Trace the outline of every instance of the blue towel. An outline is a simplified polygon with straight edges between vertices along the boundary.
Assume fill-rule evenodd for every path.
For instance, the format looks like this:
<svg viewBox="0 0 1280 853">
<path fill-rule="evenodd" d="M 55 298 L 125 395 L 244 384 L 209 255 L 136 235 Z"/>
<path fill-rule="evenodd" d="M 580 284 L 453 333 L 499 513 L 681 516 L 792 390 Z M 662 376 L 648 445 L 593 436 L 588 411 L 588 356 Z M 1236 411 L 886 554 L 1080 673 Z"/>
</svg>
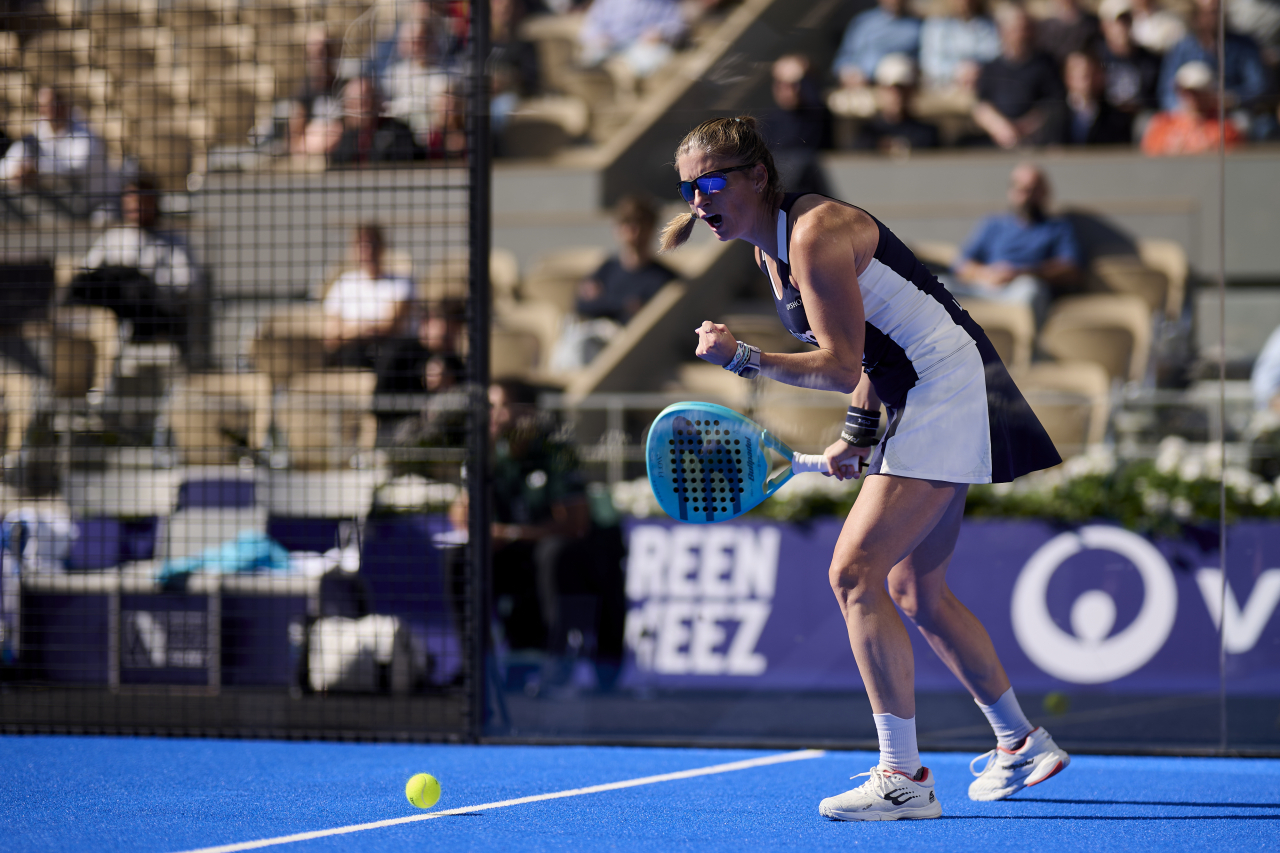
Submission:
<svg viewBox="0 0 1280 853">
<path fill-rule="evenodd" d="M 191 573 L 198 571 L 226 574 L 259 571 L 283 571 L 289 568 L 288 552 L 279 544 L 261 532 L 244 529 L 233 539 L 207 549 L 196 555 L 166 562 L 156 580 L 166 588 L 182 585 Z"/>
</svg>

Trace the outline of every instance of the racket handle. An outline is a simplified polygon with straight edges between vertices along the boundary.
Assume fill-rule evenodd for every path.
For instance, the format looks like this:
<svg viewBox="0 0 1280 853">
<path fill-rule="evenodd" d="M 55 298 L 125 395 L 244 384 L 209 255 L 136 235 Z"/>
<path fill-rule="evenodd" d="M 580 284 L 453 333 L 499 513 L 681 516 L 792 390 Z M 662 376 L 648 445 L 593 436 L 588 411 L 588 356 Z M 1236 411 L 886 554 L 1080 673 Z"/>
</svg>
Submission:
<svg viewBox="0 0 1280 853">
<path fill-rule="evenodd" d="M 803 454 L 797 452 L 793 454 L 792 469 L 794 473 L 805 473 L 810 472 L 827 473 L 829 469 L 825 457 L 821 455 Z M 860 474 L 864 460 L 859 456 L 855 456 L 845 463 L 845 466 L 854 468 L 855 473 Z"/>
</svg>

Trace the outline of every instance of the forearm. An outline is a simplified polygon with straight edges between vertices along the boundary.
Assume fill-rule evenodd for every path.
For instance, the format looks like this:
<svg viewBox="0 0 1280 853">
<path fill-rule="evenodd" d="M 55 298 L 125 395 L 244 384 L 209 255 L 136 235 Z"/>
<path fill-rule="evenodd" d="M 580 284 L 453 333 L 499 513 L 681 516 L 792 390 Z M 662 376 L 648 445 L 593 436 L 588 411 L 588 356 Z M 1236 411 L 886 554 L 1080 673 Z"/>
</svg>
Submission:
<svg viewBox="0 0 1280 853">
<path fill-rule="evenodd" d="M 1052 286 L 1062 288 L 1074 287 L 1078 283 L 1080 276 L 1080 268 L 1074 264 L 1060 259 L 1051 259 L 1041 264 L 1031 272 Z"/>
<path fill-rule="evenodd" d="M 858 386 L 863 375 L 861 363 L 847 363 L 839 358 L 831 350 L 819 349 L 802 353 L 762 353 L 760 359 L 761 375 L 779 382 L 798 387 L 850 393 Z"/>
<path fill-rule="evenodd" d="M 851 395 L 851 405 L 860 408 L 875 411 L 879 411 L 881 403 L 868 374 L 862 372 L 858 383 Z"/>
</svg>

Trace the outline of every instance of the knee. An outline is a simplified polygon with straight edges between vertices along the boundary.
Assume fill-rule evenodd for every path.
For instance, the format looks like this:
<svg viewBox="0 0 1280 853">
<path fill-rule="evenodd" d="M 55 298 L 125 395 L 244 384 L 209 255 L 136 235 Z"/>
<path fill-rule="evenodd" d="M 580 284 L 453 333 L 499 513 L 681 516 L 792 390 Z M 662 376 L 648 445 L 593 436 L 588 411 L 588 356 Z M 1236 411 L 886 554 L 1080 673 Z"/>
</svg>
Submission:
<svg viewBox="0 0 1280 853">
<path fill-rule="evenodd" d="M 858 561 L 850 562 L 833 562 L 829 569 L 829 582 L 834 593 L 842 605 L 862 601 L 883 591 L 883 582 L 876 583 L 875 574 L 868 564 Z"/>
<path fill-rule="evenodd" d="M 898 581 L 891 578 L 888 587 L 889 593 L 896 606 L 916 625 L 927 628 L 934 624 L 942 603 L 941 596 L 929 594 L 911 579 Z"/>
</svg>

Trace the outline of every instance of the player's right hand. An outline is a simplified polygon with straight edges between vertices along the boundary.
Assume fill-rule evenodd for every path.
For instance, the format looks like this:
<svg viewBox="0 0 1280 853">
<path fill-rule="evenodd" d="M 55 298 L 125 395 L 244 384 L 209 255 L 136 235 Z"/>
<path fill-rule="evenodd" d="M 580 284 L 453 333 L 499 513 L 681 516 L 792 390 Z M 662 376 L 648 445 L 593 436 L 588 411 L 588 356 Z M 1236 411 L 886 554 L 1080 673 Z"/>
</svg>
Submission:
<svg viewBox="0 0 1280 853">
<path fill-rule="evenodd" d="M 699 358 L 720 366 L 728 364 L 736 354 L 737 346 L 737 341 L 725 325 L 704 321 L 695 331 L 699 338 L 695 354 Z"/>
<path fill-rule="evenodd" d="M 829 473 L 824 473 L 824 476 L 834 476 L 839 480 L 860 479 L 867 458 L 872 451 L 873 447 L 855 447 L 840 439 L 839 438 L 824 451 L 823 455 L 827 462 Z"/>
</svg>

